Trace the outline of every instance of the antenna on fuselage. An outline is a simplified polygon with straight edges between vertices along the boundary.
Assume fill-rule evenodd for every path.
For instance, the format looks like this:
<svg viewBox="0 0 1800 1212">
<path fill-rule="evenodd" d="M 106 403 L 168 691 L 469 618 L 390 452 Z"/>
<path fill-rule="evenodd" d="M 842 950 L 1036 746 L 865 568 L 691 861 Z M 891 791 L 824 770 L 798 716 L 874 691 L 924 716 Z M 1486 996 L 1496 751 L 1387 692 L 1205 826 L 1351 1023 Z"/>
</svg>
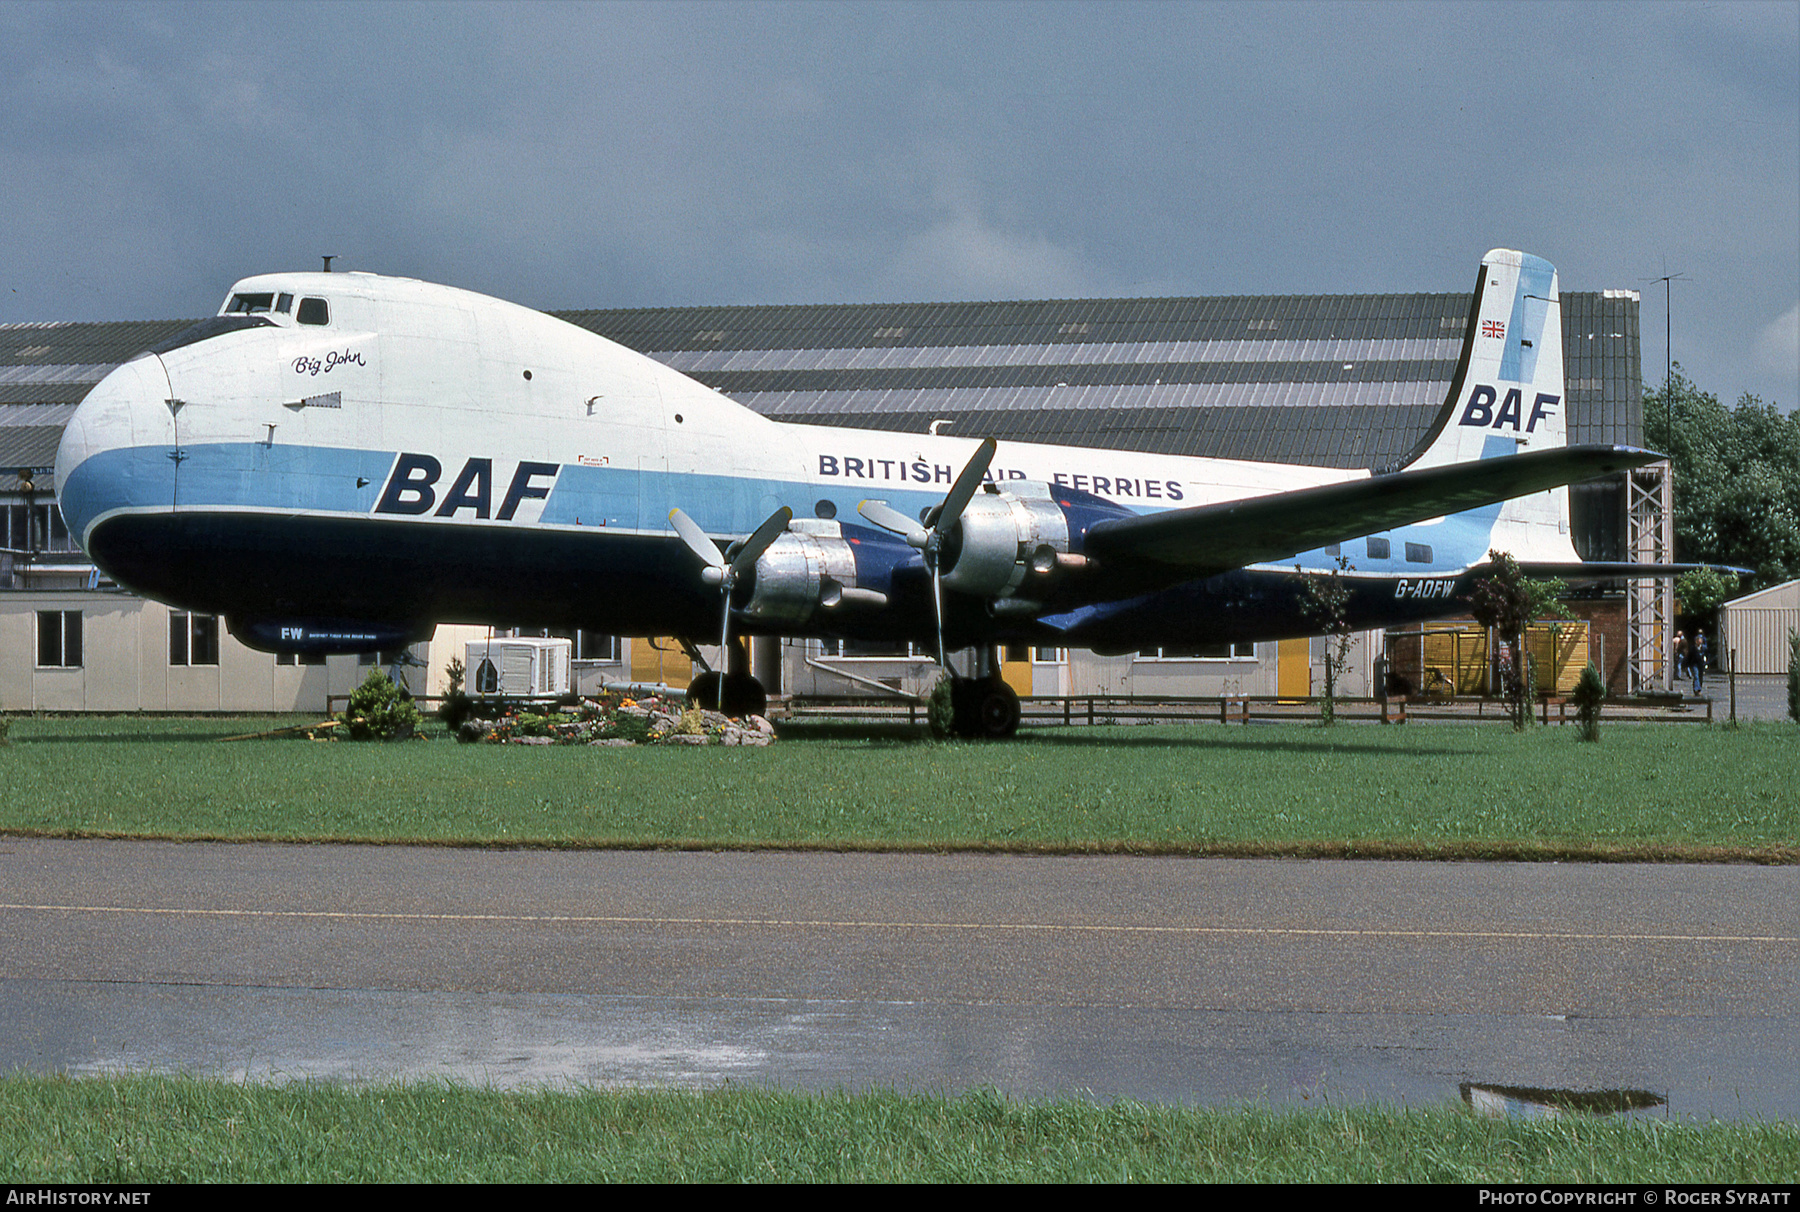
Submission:
<svg viewBox="0 0 1800 1212">
<path fill-rule="evenodd" d="M 328 274 L 332 272 L 331 266 L 331 262 L 336 259 L 338 255 L 322 255 L 323 265 L 323 272 Z"/>
</svg>

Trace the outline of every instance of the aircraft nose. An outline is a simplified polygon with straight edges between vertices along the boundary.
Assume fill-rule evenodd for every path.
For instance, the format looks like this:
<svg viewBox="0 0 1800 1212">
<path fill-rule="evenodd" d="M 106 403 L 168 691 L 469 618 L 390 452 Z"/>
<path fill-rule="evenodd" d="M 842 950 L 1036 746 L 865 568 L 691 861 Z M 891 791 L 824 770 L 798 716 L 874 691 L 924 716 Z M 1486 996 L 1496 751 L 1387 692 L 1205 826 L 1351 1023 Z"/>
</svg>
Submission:
<svg viewBox="0 0 1800 1212">
<path fill-rule="evenodd" d="M 134 503 L 135 489 L 149 488 L 135 452 L 148 447 L 158 448 L 157 462 L 166 462 L 166 448 L 173 447 L 173 421 L 167 402 L 171 394 L 168 374 L 159 356 L 147 352 L 115 368 L 88 393 L 65 426 L 56 458 L 55 470 L 60 509 L 73 534 L 85 542 L 90 525 L 105 511 Z"/>
</svg>

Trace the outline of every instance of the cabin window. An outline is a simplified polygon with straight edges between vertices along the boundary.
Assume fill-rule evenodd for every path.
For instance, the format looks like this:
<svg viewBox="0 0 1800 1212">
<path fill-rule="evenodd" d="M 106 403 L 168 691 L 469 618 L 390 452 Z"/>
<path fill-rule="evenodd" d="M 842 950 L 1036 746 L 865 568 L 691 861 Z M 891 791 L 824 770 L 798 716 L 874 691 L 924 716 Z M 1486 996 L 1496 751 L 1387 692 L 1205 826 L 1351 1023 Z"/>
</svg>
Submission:
<svg viewBox="0 0 1800 1212">
<path fill-rule="evenodd" d="M 1433 553 L 1430 545 L 1407 542 L 1405 546 L 1405 560 L 1410 563 L 1431 564 L 1433 557 Z"/>
<path fill-rule="evenodd" d="M 82 649 L 82 612 L 78 610 L 68 611 L 37 611 L 38 635 L 38 654 L 37 665 L 42 668 L 77 668 L 83 664 Z"/>
<path fill-rule="evenodd" d="M 1374 560 L 1387 560 L 1391 558 L 1391 547 L 1390 540 L 1386 538 L 1371 537 L 1366 540 L 1367 557 Z"/>
<path fill-rule="evenodd" d="M 318 298 L 307 298 L 301 300 L 296 317 L 299 324 L 306 325 L 322 326 L 329 324 L 329 310 L 326 300 Z"/>
<path fill-rule="evenodd" d="M 276 296 L 272 293 L 242 293 L 234 295 L 224 312 L 229 315 L 265 313 L 273 309 Z"/>
</svg>

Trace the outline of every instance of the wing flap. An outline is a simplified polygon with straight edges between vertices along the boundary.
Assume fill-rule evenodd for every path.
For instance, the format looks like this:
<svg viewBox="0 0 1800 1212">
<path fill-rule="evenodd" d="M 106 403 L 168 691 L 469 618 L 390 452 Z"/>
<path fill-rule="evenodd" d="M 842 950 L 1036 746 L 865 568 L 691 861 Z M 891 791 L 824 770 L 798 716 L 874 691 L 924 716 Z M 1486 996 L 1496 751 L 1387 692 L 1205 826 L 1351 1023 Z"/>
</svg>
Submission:
<svg viewBox="0 0 1800 1212">
<path fill-rule="evenodd" d="M 1195 578 L 1280 559 L 1320 546 L 1471 509 L 1662 460 L 1666 456 L 1632 447 L 1588 445 L 1550 449 L 1377 476 L 1364 479 L 1097 523 L 1087 532 L 1084 551 L 1102 560 L 1160 565 Z"/>
</svg>

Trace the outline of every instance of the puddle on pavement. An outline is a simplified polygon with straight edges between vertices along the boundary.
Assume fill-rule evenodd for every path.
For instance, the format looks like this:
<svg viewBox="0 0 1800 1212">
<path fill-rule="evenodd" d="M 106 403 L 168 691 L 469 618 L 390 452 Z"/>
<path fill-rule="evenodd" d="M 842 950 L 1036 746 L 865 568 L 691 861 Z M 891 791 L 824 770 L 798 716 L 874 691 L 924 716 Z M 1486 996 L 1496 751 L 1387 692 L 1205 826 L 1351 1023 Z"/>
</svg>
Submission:
<svg viewBox="0 0 1800 1212">
<path fill-rule="evenodd" d="M 1464 1082 L 1459 1086 L 1463 1100 L 1479 1114 L 1493 1118 L 1515 1117 L 1526 1118 L 1554 1117 L 1565 1114 L 1609 1115 L 1664 1106 L 1667 1100 L 1649 1091 L 1626 1089 L 1583 1091 Z"/>
</svg>

